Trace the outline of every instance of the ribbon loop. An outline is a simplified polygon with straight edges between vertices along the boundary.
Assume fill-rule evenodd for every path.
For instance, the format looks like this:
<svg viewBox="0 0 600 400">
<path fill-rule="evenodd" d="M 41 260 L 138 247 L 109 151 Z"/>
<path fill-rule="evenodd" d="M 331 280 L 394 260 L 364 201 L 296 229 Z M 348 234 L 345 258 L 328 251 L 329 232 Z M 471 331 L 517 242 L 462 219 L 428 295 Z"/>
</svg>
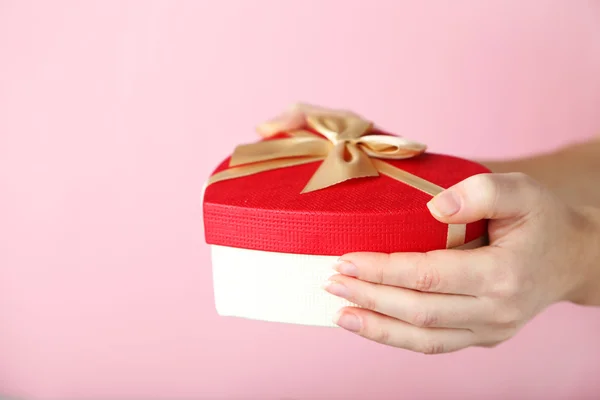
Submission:
<svg viewBox="0 0 600 400">
<path fill-rule="evenodd" d="M 377 169 L 373 166 L 372 159 L 402 159 L 416 156 L 424 152 L 427 146 L 406 139 L 388 135 L 370 134 L 373 124 L 361 118 L 323 115 L 307 115 L 307 125 L 322 136 L 302 130 L 291 132 L 289 138 L 270 140 L 238 146 L 231 157 L 230 162 L 231 167 L 278 160 L 301 158 L 311 158 L 324 159 L 301 193 L 305 193 L 325 188 L 340 183 L 349 179 L 379 176 Z"/>
<path fill-rule="evenodd" d="M 363 151 L 371 157 L 385 159 L 404 159 L 413 157 L 425 152 L 425 146 L 419 143 L 411 141 L 407 139 L 394 136 L 382 135 L 368 135 L 360 138 L 356 141 L 361 147 Z"/>
</svg>

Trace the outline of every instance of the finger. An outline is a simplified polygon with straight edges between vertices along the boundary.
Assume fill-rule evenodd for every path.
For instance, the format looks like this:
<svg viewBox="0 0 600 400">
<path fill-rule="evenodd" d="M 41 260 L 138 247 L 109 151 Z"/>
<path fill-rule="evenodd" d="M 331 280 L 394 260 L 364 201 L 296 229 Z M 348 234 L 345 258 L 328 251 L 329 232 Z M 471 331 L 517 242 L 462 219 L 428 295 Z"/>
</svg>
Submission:
<svg viewBox="0 0 600 400">
<path fill-rule="evenodd" d="M 299 111 L 306 115 L 329 115 L 343 117 L 360 117 L 358 114 L 349 110 L 339 109 L 334 109 L 312 104 L 304 103 L 296 103 L 289 108 L 294 111 Z"/>
<path fill-rule="evenodd" d="M 282 132 L 287 131 L 301 129 L 305 126 L 305 114 L 298 110 L 289 110 L 269 121 L 264 122 L 256 127 L 257 132 L 263 137 L 267 138 Z"/>
<path fill-rule="evenodd" d="M 469 223 L 484 219 L 502 219 L 523 217 L 535 210 L 544 197 L 544 189 L 535 181 L 526 175 L 519 173 L 508 173 L 506 174 L 483 174 L 472 176 L 455 185 L 434 197 L 428 204 L 430 211 L 435 218 L 445 223 Z"/>
<path fill-rule="evenodd" d="M 477 339 L 474 333 L 466 329 L 421 328 L 387 316 L 368 310 L 350 307 L 345 307 L 334 318 L 334 322 L 340 327 L 373 341 L 386 345 L 426 354 L 436 354 L 453 352 L 477 344 Z"/>
<path fill-rule="evenodd" d="M 288 108 L 285 112 L 276 117 L 257 126 L 256 130 L 262 137 L 270 137 L 280 132 L 292 130 L 301 129 L 306 126 L 306 115 L 328 115 L 344 117 L 353 116 L 358 118 L 357 114 L 347 110 L 332 109 L 306 103 L 296 103 Z"/>
<path fill-rule="evenodd" d="M 335 265 L 334 269 L 342 274 L 370 282 L 427 292 L 476 296 L 486 292 L 487 278 L 491 271 L 483 266 L 490 265 L 485 253 L 469 250 L 453 250 L 449 249 L 420 253 L 396 253 L 390 254 L 369 252 L 351 253 L 345 255 L 340 258 L 341 262 Z"/>
<path fill-rule="evenodd" d="M 483 325 L 489 318 L 489 304 L 474 297 L 468 296 L 427 293 L 423 293 L 407 289 L 370 283 L 341 275 L 332 276 L 324 289 L 334 295 L 345 299 L 359 306 L 403 321 L 412 325 L 424 328 L 455 328 L 470 329 L 474 327 Z"/>
</svg>

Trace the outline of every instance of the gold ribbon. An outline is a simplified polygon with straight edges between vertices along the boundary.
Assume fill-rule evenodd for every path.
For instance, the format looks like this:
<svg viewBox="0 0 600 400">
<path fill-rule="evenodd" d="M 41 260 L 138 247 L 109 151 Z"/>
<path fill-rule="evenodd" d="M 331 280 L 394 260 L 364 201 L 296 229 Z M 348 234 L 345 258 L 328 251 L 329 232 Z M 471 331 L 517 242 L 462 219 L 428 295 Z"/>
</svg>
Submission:
<svg viewBox="0 0 600 400">
<path fill-rule="evenodd" d="M 434 196 L 445 189 L 381 160 L 388 159 L 396 160 L 409 158 L 425 153 L 426 145 L 395 136 L 371 134 L 372 123 L 357 117 L 317 116 L 307 116 L 307 125 L 323 137 L 305 130 L 290 131 L 288 138 L 263 141 L 236 147 L 230 159 L 229 168 L 213 175 L 208 181 L 208 185 L 225 180 L 238 178 L 271 170 L 322 161 L 319 167 L 301 192 L 305 193 L 326 188 L 351 179 L 366 177 L 376 177 L 382 174 L 428 194 Z M 451 224 L 448 228 L 446 248 L 453 248 L 465 244 L 466 225 L 457 225 Z"/>
</svg>

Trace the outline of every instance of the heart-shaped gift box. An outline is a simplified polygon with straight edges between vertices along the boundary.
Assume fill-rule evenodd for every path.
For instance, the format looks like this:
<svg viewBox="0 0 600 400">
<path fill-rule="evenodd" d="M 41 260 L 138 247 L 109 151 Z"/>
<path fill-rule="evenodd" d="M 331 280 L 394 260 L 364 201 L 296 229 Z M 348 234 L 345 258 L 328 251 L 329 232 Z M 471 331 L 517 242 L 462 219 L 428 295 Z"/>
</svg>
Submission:
<svg viewBox="0 0 600 400">
<path fill-rule="evenodd" d="M 334 272 L 332 267 L 341 255 L 358 251 L 381 252 L 421 252 L 449 248 L 474 248 L 483 244 L 487 227 L 485 220 L 463 225 L 446 225 L 434 219 L 426 205 L 432 196 L 472 175 L 490 172 L 480 164 L 453 156 L 428 153 L 423 145 L 376 129 L 367 120 L 351 117 L 321 116 L 308 116 L 306 129 L 281 133 L 269 139 L 237 147 L 232 155 L 217 167 L 205 187 L 203 198 L 205 238 L 211 249 L 216 308 L 220 315 L 309 325 L 334 326 L 332 318 L 340 308 L 351 303 L 328 294 L 321 287 Z"/>
</svg>

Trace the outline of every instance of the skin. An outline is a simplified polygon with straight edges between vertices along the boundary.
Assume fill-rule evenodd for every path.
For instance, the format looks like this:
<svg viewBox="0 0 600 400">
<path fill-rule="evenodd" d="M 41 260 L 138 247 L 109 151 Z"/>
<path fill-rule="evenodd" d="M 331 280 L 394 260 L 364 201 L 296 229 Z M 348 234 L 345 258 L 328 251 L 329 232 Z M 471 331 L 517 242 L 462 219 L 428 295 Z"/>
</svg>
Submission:
<svg viewBox="0 0 600 400">
<path fill-rule="evenodd" d="M 600 306 L 600 147 L 600 139 L 577 143 L 550 153 L 525 159 L 502 162 L 482 162 L 494 173 L 473 176 L 444 191 L 429 202 L 427 206 L 434 217 L 444 223 L 468 223 L 482 219 L 489 219 L 489 245 L 473 250 L 441 250 L 424 253 L 355 253 L 343 255 L 333 268 L 337 271 L 324 286 L 328 292 L 357 304 L 362 308 L 346 307 L 338 312 L 334 320 L 340 327 L 368 339 L 387 345 L 427 354 L 447 353 L 473 346 L 493 347 L 513 337 L 525 324 L 550 305 L 565 301 L 587 306 Z M 357 115 L 347 110 L 333 110 L 306 104 L 296 104 L 278 117 L 257 127 L 259 134 L 266 137 L 284 130 L 303 128 L 307 114 Z"/>
</svg>

